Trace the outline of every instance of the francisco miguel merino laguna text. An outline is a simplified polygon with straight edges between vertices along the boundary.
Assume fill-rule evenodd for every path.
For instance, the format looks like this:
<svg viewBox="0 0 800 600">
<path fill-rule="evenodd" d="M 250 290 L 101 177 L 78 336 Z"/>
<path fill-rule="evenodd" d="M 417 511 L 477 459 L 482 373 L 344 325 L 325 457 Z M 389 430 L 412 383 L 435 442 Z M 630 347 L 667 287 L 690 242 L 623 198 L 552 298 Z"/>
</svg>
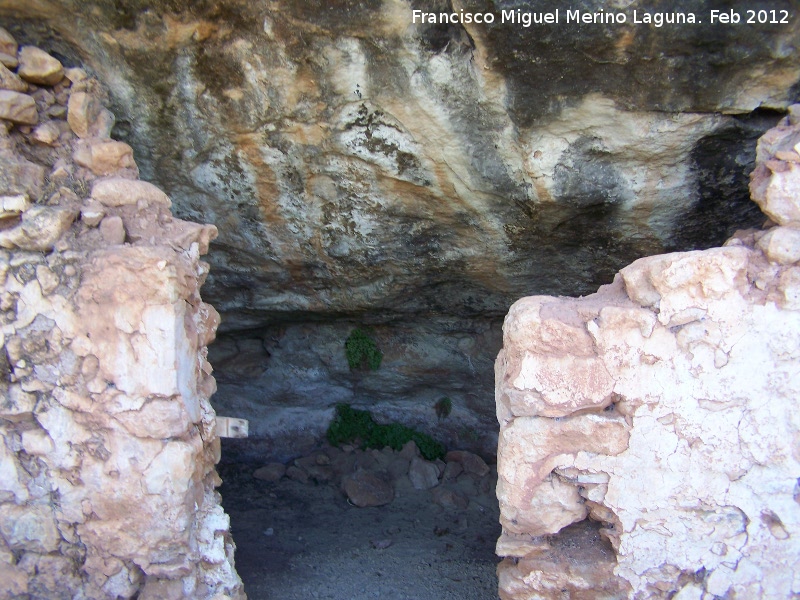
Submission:
<svg viewBox="0 0 800 600">
<path fill-rule="evenodd" d="M 558 9 L 548 12 L 524 12 L 519 9 L 501 11 L 499 18 L 500 23 L 520 24 L 524 27 L 541 24 L 577 23 L 584 24 L 624 24 L 629 22 L 628 13 L 599 10 L 595 12 L 589 12 L 578 10 L 564 10 Z M 491 24 L 497 21 L 497 14 L 489 12 L 475 13 L 462 11 L 456 12 L 427 12 L 420 10 L 412 10 L 413 23 L 434 24 L 466 24 L 477 23 Z M 658 27 L 668 24 L 692 24 L 701 22 L 693 12 L 642 12 L 634 10 L 630 22 L 634 24 L 651 24 Z"/>
</svg>

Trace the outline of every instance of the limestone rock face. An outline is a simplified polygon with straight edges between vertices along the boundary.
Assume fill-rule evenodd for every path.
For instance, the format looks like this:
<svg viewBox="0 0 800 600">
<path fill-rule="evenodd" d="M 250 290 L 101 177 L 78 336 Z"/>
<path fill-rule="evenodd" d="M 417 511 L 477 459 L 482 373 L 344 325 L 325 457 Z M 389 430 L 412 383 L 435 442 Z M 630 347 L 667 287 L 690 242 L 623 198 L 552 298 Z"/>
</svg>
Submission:
<svg viewBox="0 0 800 600">
<path fill-rule="evenodd" d="M 129 145 L 103 138 L 104 109 L 85 112 L 80 138 L 66 119 L 71 94 L 100 86 L 89 77 L 73 85 L 55 58 L 27 46 L 19 54 L 20 74 L 38 87 L 30 93 L 1 92 L 25 97 L 40 127 L 32 131 L 17 115 L 0 112 L 0 286 L 0 583 L 0 598 L 139 598 L 232 599 L 245 597 L 235 568 L 228 521 L 214 488 L 221 482 L 214 468 L 221 451 L 209 398 L 216 387 L 206 355 L 219 321 L 216 311 L 202 301 L 199 291 L 209 267 L 199 259 L 216 233 L 215 227 L 180 221 L 171 215 L 167 196 L 151 184 L 130 179 L 137 171 Z M 91 161 L 78 160 L 84 149 L 110 146 L 113 150 L 90 154 Z M 12 37 L 0 29 L 0 43 Z"/>
<path fill-rule="evenodd" d="M 31 18 L 53 30 L 47 41 L 58 56 L 81 58 L 109 85 L 123 140 L 134 149 L 144 178 L 158 184 L 174 199 L 179 216 L 213 221 L 220 231 L 207 293 L 225 315 L 227 332 L 311 313 L 326 317 L 373 314 L 382 319 L 431 311 L 463 316 L 485 313 L 500 317 L 520 294 L 589 292 L 634 258 L 666 250 L 720 244 L 736 228 L 760 218 L 743 192 L 755 138 L 775 122 L 748 114 L 756 108 L 786 108 L 800 75 L 797 23 L 755 29 L 712 26 L 704 2 L 683 3 L 682 10 L 696 12 L 701 25 L 656 27 L 633 23 L 633 13 L 656 12 L 660 3 L 643 0 L 625 3 L 626 25 L 586 27 L 568 23 L 560 2 L 428 2 L 344 0 L 321 7 L 304 1 L 284 0 L 266 5 L 228 0 L 190 7 L 163 0 L 121 7 L 110 0 L 94 1 L 91 11 L 79 0 L 42 0 L 34 5 L 2 0 L 0 11 L 17 37 L 42 38 L 43 28 L 29 25 Z M 414 10 L 495 11 L 493 25 L 433 25 L 414 21 Z M 560 25 L 526 26 L 502 18 L 502 12 L 542 12 L 562 8 Z M 90 95 L 72 97 L 70 123 L 85 135 L 78 121 L 95 110 Z M 615 2 L 578 2 L 572 9 L 622 11 Z M 790 0 L 778 0 L 775 9 L 794 9 Z M 67 24 L 64 13 L 85 16 Z"/>
<path fill-rule="evenodd" d="M 504 324 L 504 347 L 496 362 L 497 413 L 501 428 L 498 461 L 498 491 L 503 529 L 497 552 L 506 558 L 499 569 L 502 598 L 561 598 L 563 589 L 572 589 L 570 597 L 637 598 L 787 598 L 798 594 L 800 514 L 797 509 L 797 475 L 800 465 L 796 442 L 800 428 L 796 399 L 800 390 L 800 296 L 798 218 L 800 171 L 794 170 L 800 154 L 782 147 L 800 134 L 800 122 L 790 115 L 760 141 L 752 185 L 754 197 L 780 226 L 739 232 L 721 248 L 641 258 L 622 270 L 612 284 L 580 300 L 539 296 L 522 299 L 513 306 Z M 576 523 L 589 528 L 587 520 L 601 524 L 602 539 L 582 538 L 587 552 L 570 562 L 555 550 L 561 542 L 545 537 Z M 603 560 L 589 558 L 600 551 Z"/>
</svg>

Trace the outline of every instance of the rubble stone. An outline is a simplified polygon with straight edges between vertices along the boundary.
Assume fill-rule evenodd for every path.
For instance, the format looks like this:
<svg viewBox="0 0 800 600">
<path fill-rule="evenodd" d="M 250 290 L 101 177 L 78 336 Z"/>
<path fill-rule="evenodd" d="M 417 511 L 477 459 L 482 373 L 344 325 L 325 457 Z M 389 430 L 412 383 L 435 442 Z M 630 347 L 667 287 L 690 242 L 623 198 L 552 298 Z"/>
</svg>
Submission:
<svg viewBox="0 0 800 600">
<path fill-rule="evenodd" d="M 17 40 L 4 28 L 0 27 L 0 53 L 12 56 L 16 56 L 18 48 Z"/>
<path fill-rule="evenodd" d="M 126 143 L 110 140 L 90 140 L 79 145 L 74 154 L 74 159 L 77 164 L 91 170 L 95 175 L 102 176 L 111 175 L 123 171 L 127 171 L 138 176 L 138 172 L 131 148 Z"/>
<path fill-rule="evenodd" d="M 18 56 L 19 64 L 18 73 L 20 77 L 29 82 L 39 85 L 53 86 L 63 79 L 64 73 L 62 64 L 56 59 L 42 50 L 34 46 L 24 46 L 19 49 Z"/>
<path fill-rule="evenodd" d="M 394 491 L 391 485 L 381 477 L 371 472 L 362 470 L 359 470 L 354 473 L 343 478 L 342 487 L 351 503 L 359 507 L 364 507 L 381 506 L 390 503 L 394 497 Z"/>
<path fill-rule="evenodd" d="M 68 100 L 68 86 L 46 87 L 62 79 L 60 62 L 27 46 L 21 53 L 20 75 L 42 87 L 31 96 L 1 89 L 0 96 L 26 102 L 33 112 L 46 110 L 53 117 L 34 130 L 17 126 L 0 145 L 0 207 L 5 224 L 0 234 L 0 306 L 5 314 L 0 336 L 0 538 L 0 598 L 94 598 L 173 597 L 187 600 L 244 599 L 242 584 L 235 571 L 229 525 L 214 488 L 220 483 L 214 466 L 219 457 L 216 416 L 208 400 L 216 385 L 205 357 L 219 321 L 218 313 L 200 299 L 199 288 L 208 271 L 200 259 L 216 229 L 173 219 L 166 195 L 150 184 L 117 178 L 94 183 L 95 198 L 88 199 L 94 174 L 75 166 L 70 156 L 99 173 L 118 172 L 129 178 L 137 174 L 129 146 L 101 138 L 107 121 L 86 140 L 76 139 L 64 118 L 46 108 Z M 72 69 L 69 77 L 94 90 L 99 83 Z M 137 232 L 136 240 L 126 242 L 129 229 Z"/>
<path fill-rule="evenodd" d="M 38 122 L 38 115 L 35 101 L 32 97 L 26 94 L 6 89 L 0 89 L 0 118 L 10 121 L 13 123 L 33 125 Z"/>
<path fill-rule="evenodd" d="M 439 471 L 436 465 L 420 458 L 415 458 L 411 460 L 409 468 L 408 475 L 414 488 L 418 490 L 426 490 L 434 487 L 439 484 Z"/>
<path fill-rule="evenodd" d="M 0 61 L 0 89 L 2 89 L 24 93 L 28 91 L 28 84 L 23 81 L 17 74 L 11 71 L 4 65 Z"/>
</svg>

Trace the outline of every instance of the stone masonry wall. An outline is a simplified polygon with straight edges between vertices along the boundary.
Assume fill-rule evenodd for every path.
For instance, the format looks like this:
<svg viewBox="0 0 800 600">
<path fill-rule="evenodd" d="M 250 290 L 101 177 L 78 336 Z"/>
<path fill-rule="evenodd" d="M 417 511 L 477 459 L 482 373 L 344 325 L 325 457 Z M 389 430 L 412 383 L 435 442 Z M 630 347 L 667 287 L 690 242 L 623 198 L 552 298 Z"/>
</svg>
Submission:
<svg viewBox="0 0 800 600">
<path fill-rule="evenodd" d="M 800 365 L 800 108 L 795 105 L 787 118 L 760 140 L 750 193 L 770 219 L 766 230 L 740 231 L 721 248 L 641 258 L 621 271 L 612 284 L 585 298 L 528 297 L 516 302 L 505 319 L 504 348 L 496 361 L 497 411 L 501 427 L 498 463 L 502 535 L 498 543 L 500 590 L 502 599 L 563 598 L 786 599 L 800 594 Z"/>
<path fill-rule="evenodd" d="M 19 48 L 7 31 L 0 28 L 0 311 L 0 598 L 7 599 L 205 599 L 244 598 L 241 582 L 235 571 L 228 519 L 214 490 L 220 482 L 214 467 L 221 452 L 209 399 L 215 388 L 205 346 L 213 339 L 219 319 L 215 309 L 203 303 L 198 292 L 209 269 L 200 259 L 217 229 L 172 218 L 169 198 L 153 185 L 140 181 L 130 146 L 108 138 L 115 117 L 104 107 L 104 89 L 80 69 L 64 69 L 59 61 L 33 46 Z"/>
</svg>

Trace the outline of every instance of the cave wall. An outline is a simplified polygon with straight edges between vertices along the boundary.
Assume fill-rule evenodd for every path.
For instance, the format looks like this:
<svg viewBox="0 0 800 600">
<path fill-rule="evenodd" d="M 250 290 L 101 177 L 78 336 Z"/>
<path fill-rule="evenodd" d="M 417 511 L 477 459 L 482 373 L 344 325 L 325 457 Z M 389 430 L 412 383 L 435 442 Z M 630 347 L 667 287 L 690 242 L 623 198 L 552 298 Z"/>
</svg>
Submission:
<svg viewBox="0 0 800 600">
<path fill-rule="evenodd" d="M 616 598 L 789 598 L 800 594 L 799 520 L 800 424 L 796 405 L 800 383 L 800 108 L 795 106 L 787 119 L 761 139 L 751 186 L 753 198 L 771 219 L 768 229 L 740 231 L 721 248 L 641 258 L 620 271 L 613 283 L 584 298 L 527 297 L 514 304 L 504 324 L 504 347 L 497 360 L 497 413 L 501 427 L 498 457 L 498 487 L 503 533 L 497 545 L 501 598 Z M 576 548 L 559 553 L 559 538 L 566 535 Z M 591 521 L 602 526 L 593 538 Z"/>
<path fill-rule="evenodd" d="M 130 146 L 107 137 L 115 117 L 103 106 L 103 88 L 78 67 L 64 70 L 60 62 L 37 48 L 17 45 L 7 31 L 0 30 L 0 320 L 0 599 L 226 599 L 243 598 L 242 584 L 234 568 L 228 517 L 221 508 L 215 466 L 221 455 L 210 398 L 216 386 L 205 354 L 220 319 L 214 309 L 202 301 L 199 292 L 209 267 L 199 259 L 216 233 L 215 227 L 173 219 L 167 194 L 140 179 Z"/>
<path fill-rule="evenodd" d="M 222 315 L 221 331 L 233 347 L 279 337 L 281 348 L 333 347 L 346 327 L 374 326 L 388 349 L 404 347 L 406 334 L 429 345 L 423 354 L 457 346 L 459 336 L 497 328 L 512 301 L 529 294 L 589 294 L 638 256 L 719 245 L 738 228 L 758 225 L 762 217 L 749 203 L 744 183 L 751 168 L 755 140 L 797 96 L 799 24 L 730 28 L 705 22 L 694 26 L 575 26 L 465 25 L 413 24 L 412 10 L 554 10 L 558 2 L 357 0 L 249 2 L 244 1 L 102 0 L 0 0 L 0 16 L 20 40 L 38 43 L 70 64 L 84 64 L 108 87 L 117 122 L 112 135 L 133 147 L 142 176 L 170 194 L 177 217 L 218 226 L 205 295 Z M 313 375 L 287 392 L 264 393 L 263 377 L 221 384 L 216 403 L 252 420 L 258 432 L 272 427 L 261 417 L 271 405 L 299 434 L 318 427 L 317 398 L 344 398 L 383 410 L 372 390 L 321 357 Z M 446 434 L 494 419 L 490 371 L 474 379 L 468 362 L 457 353 L 435 366 L 453 375 L 415 387 L 401 370 L 385 371 L 382 380 L 404 397 L 417 420 L 431 429 L 429 399 L 448 395 L 459 410 Z M 624 1 L 626 12 L 666 10 L 670 4 L 657 0 Z M 620 2 L 581 0 L 574 10 L 619 10 Z M 491 363 L 500 346 L 498 341 L 480 346 L 478 362 Z M 705 15 L 712 6 L 707 0 L 691 0 L 680 9 Z M 791 0 L 778 0 L 772 8 L 794 10 Z M 470 394 L 451 382 L 470 381 Z M 301 406 L 313 408 L 303 420 Z"/>
</svg>

